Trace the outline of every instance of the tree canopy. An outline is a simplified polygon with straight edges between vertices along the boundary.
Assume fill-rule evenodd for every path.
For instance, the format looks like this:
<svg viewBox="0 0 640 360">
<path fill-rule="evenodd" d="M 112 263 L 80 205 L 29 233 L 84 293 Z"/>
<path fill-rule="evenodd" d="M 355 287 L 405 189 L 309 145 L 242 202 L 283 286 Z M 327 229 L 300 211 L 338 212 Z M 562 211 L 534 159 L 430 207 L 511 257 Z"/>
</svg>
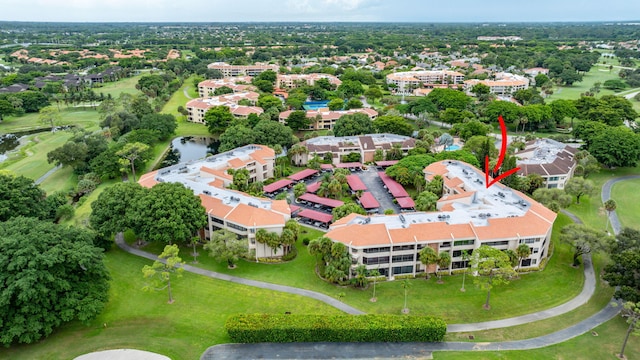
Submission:
<svg viewBox="0 0 640 360">
<path fill-rule="evenodd" d="M 334 126 L 334 135 L 338 137 L 344 136 L 348 136 L 365 134 L 372 133 L 372 122 L 366 114 L 360 113 L 354 113 L 341 116 L 336 122 Z"/>
<path fill-rule="evenodd" d="M 160 183 L 145 192 L 143 196 L 137 197 L 130 211 L 135 215 L 135 220 L 130 224 L 137 236 L 145 240 L 168 243 L 189 241 L 197 231 L 206 225 L 206 216 L 204 207 L 202 207 L 200 199 L 194 195 L 192 190 L 179 183 Z"/>
<path fill-rule="evenodd" d="M 109 277 L 103 258 L 102 250 L 94 246 L 94 234 L 88 230 L 61 226 L 31 218 L 18 217 L 3 223 L 0 229 L 0 281 L 3 285 L 0 290 L 0 342 L 6 346 L 16 343 L 31 343 L 51 334 L 54 329 L 64 323 L 74 320 L 86 322 L 92 319 L 102 311 L 108 299 Z"/>
</svg>

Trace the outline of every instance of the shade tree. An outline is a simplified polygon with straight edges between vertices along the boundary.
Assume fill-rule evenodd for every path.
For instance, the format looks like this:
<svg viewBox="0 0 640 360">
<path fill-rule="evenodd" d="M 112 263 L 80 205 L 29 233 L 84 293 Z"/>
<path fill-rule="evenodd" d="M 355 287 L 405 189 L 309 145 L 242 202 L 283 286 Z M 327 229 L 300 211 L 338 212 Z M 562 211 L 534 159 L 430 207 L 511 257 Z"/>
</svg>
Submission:
<svg viewBox="0 0 640 360">
<path fill-rule="evenodd" d="M 211 240 L 202 247 L 209 252 L 209 255 L 213 257 L 218 262 L 226 262 L 229 269 L 236 268 L 236 264 L 240 258 L 247 255 L 247 240 L 239 239 L 237 235 L 225 229 L 224 229 L 211 232 Z"/>
<path fill-rule="evenodd" d="M 486 300 L 483 306 L 486 310 L 490 310 L 490 298 L 493 287 L 499 285 L 504 285 L 509 283 L 509 279 L 516 275 L 509 257 L 506 253 L 498 249 L 485 245 L 481 245 L 478 249 L 474 250 L 471 260 L 471 266 L 476 275 L 474 279 L 474 283 L 487 292 Z"/>
<path fill-rule="evenodd" d="M 174 301 L 172 294 L 171 283 L 172 278 L 177 278 L 181 277 L 184 270 L 184 262 L 179 256 L 179 249 L 177 245 L 173 244 L 174 245 L 166 245 L 162 253 L 158 256 L 158 260 L 154 261 L 153 265 L 145 265 L 142 270 L 143 278 L 150 280 L 142 289 L 146 291 L 154 291 L 167 289 L 168 293 L 168 303 L 172 304 Z"/>
</svg>

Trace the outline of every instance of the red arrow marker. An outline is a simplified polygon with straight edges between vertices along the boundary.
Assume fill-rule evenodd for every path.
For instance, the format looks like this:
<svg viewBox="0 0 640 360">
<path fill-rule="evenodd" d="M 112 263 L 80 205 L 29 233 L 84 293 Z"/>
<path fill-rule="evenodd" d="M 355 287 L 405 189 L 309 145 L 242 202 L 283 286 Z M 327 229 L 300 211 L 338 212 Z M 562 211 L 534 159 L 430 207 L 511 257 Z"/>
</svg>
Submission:
<svg viewBox="0 0 640 360">
<path fill-rule="evenodd" d="M 494 173 L 498 171 L 505 157 L 507 148 L 507 140 L 508 142 L 506 127 L 502 116 L 500 115 L 498 119 L 501 127 L 502 140 L 500 154 L 496 165 L 493 170 Z M 485 182 L 486 188 L 488 188 L 500 180 L 517 172 L 521 168 L 517 167 L 509 170 L 501 174 L 497 177 L 490 181 L 489 172 L 489 158 L 488 154 L 485 158 L 485 169 L 487 170 L 485 174 Z"/>
</svg>

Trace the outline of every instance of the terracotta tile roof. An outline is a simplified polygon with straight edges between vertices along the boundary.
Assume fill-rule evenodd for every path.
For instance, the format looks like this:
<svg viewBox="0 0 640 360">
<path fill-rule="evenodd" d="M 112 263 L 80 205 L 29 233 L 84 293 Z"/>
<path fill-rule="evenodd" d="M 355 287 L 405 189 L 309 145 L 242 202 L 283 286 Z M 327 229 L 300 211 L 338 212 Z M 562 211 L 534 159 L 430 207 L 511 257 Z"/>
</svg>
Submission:
<svg viewBox="0 0 640 360">
<path fill-rule="evenodd" d="M 248 227 L 251 226 L 256 226 L 260 227 L 272 225 L 282 225 L 285 221 L 284 216 L 275 212 L 260 208 L 253 207 L 242 203 L 240 203 L 228 213 L 225 219 L 234 223 L 244 225 Z"/>
<path fill-rule="evenodd" d="M 378 245 L 384 245 L 391 244 L 386 228 L 384 224 L 372 224 L 368 225 L 353 225 L 346 227 L 339 227 L 332 230 L 325 235 L 333 240 L 341 242 L 347 245 L 357 246 L 355 247 Z"/>
</svg>

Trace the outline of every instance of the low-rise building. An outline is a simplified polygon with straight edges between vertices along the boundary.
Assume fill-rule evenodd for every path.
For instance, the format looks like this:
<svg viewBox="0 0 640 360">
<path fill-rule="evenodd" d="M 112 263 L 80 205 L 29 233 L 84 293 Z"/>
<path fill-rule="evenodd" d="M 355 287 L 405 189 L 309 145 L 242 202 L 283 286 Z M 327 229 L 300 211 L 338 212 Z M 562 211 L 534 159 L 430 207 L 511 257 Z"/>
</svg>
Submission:
<svg viewBox="0 0 640 360">
<path fill-rule="evenodd" d="M 521 244 L 528 244 L 532 254 L 518 265 L 523 268 L 537 268 L 544 259 L 548 257 L 552 228 L 557 214 L 522 193 L 499 184 L 486 188 L 483 172 L 468 164 L 458 161 L 446 160 L 429 165 L 424 171 L 426 180 L 430 181 L 436 174 L 444 178 L 444 195 L 438 202 L 438 212 L 415 212 L 396 215 L 378 215 L 368 216 L 352 214 L 333 223 L 325 236 L 335 242 L 341 242 L 347 247 L 352 259 L 352 277 L 357 266 L 363 265 L 369 270 L 376 270 L 391 279 L 397 275 L 415 275 L 426 270 L 419 258 L 419 251 L 428 245 L 438 253 L 448 252 L 452 260 L 450 267 L 439 269 L 434 265 L 430 265 L 429 272 L 454 270 L 469 267 L 469 261 L 462 258 L 463 250 L 470 254 L 480 246 L 487 245 L 502 250 L 515 250 Z"/>
<path fill-rule="evenodd" d="M 222 62 L 215 62 L 206 66 L 210 69 L 218 70 L 222 73 L 223 77 L 250 76 L 256 76 L 267 70 L 271 70 L 275 72 L 279 72 L 279 66 L 275 64 L 265 64 L 257 63 L 253 65 L 232 65 Z"/>
<path fill-rule="evenodd" d="M 211 156 L 201 160 L 187 162 L 160 169 L 141 176 L 139 182 L 142 186 L 151 187 L 160 182 L 177 182 L 192 190 L 200 198 L 207 213 L 208 223 L 204 231 L 205 238 L 210 238 L 211 232 L 220 229 L 226 229 L 247 240 L 248 249 L 256 251 L 256 257 L 278 256 L 283 254 L 282 248 L 274 252 L 265 244 L 257 243 L 255 237 L 257 230 L 262 229 L 281 234 L 286 222 L 291 218 L 291 210 L 286 200 L 276 200 L 254 197 L 238 191 L 225 188 L 234 181 L 228 170 L 248 169 L 251 182 L 262 181 L 272 177 L 275 161 L 275 152 L 265 145 L 248 145 L 231 151 Z"/>
<path fill-rule="evenodd" d="M 328 136 L 323 136 L 307 139 L 299 144 L 307 148 L 308 153 L 297 154 L 292 156 L 292 162 L 299 166 L 303 166 L 316 155 L 323 159 L 327 153 L 331 154 L 332 162 L 336 165 L 341 163 L 341 158 L 352 153 L 356 153 L 360 154 L 360 162 L 373 162 L 376 150 L 380 150 L 384 154 L 395 146 L 400 148 L 403 154 L 407 155 L 407 152 L 415 147 L 415 139 L 410 137 L 393 134 L 367 134 L 369 135 L 340 137 Z"/>
<path fill-rule="evenodd" d="M 302 85 L 314 86 L 316 81 L 320 79 L 327 79 L 330 83 L 336 87 L 342 84 L 341 80 L 334 76 L 329 74 L 315 73 L 311 74 L 278 74 L 277 77 L 275 87 L 283 89 L 291 89 L 296 88 Z"/>
<path fill-rule="evenodd" d="M 235 117 L 244 118 L 253 113 L 259 115 L 264 112 L 262 108 L 255 106 L 238 105 L 238 102 L 242 100 L 247 100 L 254 104 L 258 101 L 259 94 L 254 92 L 247 91 L 247 92 L 238 93 L 205 98 L 199 98 L 191 100 L 187 103 L 185 107 L 188 113 L 187 117 L 187 121 L 205 124 L 204 116 L 209 109 L 216 106 L 227 106 Z"/>
<path fill-rule="evenodd" d="M 526 176 L 530 174 L 539 174 L 545 181 L 545 188 L 558 188 L 563 189 L 569 179 L 573 176 L 577 163 L 575 156 L 578 149 L 554 140 L 544 138 L 534 140 L 527 142 L 524 149 L 515 153 L 517 160 L 517 165 L 520 169 L 517 173 L 522 176 Z"/>
<path fill-rule="evenodd" d="M 500 96 L 510 95 L 519 90 L 523 90 L 528 89 L 530 81 L 526 77 L 509 73 L 495 73 L 495 79 L 491 80 L 483 80 L 473 79 L 464 81 L 464 88 L 467 93 L 471 94 L 472 87 L 480 83 L 490 87 L 490 93 Z"/>
<path fill-rule="evenodd" d="M 212 79 L 203 81 L 198 84 L 198 88 L 199 96 L 202 97 L 214 96 L 215 90 L 219 88 L 226 87 L 230 88 L 235 93 L 255 90 L 255 87 L 251 85 L 252 77 L 248 76 L 239 76 L 234 78 Z"/>
<path fill-rule="evenodd" d="M 362 113 L 368 116 L 372 121 L 378 116 L 378 112 L 370 108 L 330 111 L 332 110 L 326 109 L 310 110 L 306 111 L 306 115 L 311 121 L 308 130 L 322 130 L 333 129 L 336 122 L 340 117 L 357 113 Z M 286 125 L 287 119 L 294 110 L 286 110 L 288 111 L 281 112 L 279 116 L 279 122 Z"/>
<path fill-rule="evenodd" d="M 417 71 L 399 72 L 388 74 L 386 78 L 387 84 L 393 84 L 396 88 L 395 93 L 399 95 L 411 95 L 414 89 L 423 88 L 429 88 L 434 86 L 432 85 L 443 85 L 448 86 L 462 84 L 464 80 L 464 74 L 455 71 L 443 70 L 433 70 L 431 71 L 425 70 L 423 71 Z"/>
</svg>

